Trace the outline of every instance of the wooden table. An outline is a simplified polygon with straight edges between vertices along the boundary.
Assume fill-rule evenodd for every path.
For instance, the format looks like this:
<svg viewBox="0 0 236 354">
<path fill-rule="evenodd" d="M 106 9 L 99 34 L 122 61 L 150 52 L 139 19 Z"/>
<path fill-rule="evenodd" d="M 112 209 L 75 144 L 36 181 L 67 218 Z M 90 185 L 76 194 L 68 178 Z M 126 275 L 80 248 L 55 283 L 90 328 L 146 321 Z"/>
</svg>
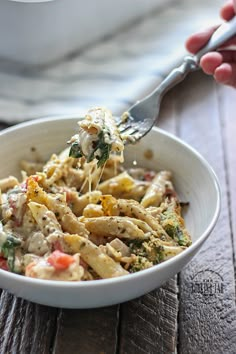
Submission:
<svg viewBox="0 0 236 354">
<path fill-rule="evenodd" d="M 67 310 L 37 305 L 15 297 L 5 291 L 1 291 L 0 304 L 0 353 L 31 354 L 51 353 L 58 354 L 119 354 L 167 354 L 171 353 L 192 354 L 236 354 L 235 268 L 236 234 L 236 90 L 216 85 L 212 79 L 200 73 L 194 73 L 167 95 L 163 102 L 159 126 L 177 135 L 197 149 L 211 164 L 218 176 L 222 192 L 222 206 L 220 218 L 210 237 L 201 250 L 189 265 L 179 274 L 160 288 L 138 299 L 112 307 L 89 310 Z"/>
</svg>

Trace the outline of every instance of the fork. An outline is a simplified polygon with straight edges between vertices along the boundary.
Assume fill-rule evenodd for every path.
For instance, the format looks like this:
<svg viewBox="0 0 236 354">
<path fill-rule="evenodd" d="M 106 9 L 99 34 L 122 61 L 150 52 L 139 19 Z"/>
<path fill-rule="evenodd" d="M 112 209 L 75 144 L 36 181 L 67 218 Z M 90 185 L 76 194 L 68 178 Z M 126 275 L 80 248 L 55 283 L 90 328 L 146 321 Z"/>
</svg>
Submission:
<svg viewBox="0 0 236 354">
<path fill-rule="evenodd" d="M 236 16 L 233 19 L 220 25 L 216 31 L 213 34 L 207 44 L 194 55 L 185 56 L 181 65 L 171 71 L 163 81 L 148 95 L 131 106 L 117 121 L 117 125 L 122 138 L 127 143 L 133 143 L 139 140 L 149 132 L 155 123 L 158 117 L 161 101 L 166 92 L 182 81 L 183 81 L 187 74 L 196 70 L 199 69 L 200 60 L 203 55 L 219 48 L 229 39 L 236 34 Z"/>
</svg>

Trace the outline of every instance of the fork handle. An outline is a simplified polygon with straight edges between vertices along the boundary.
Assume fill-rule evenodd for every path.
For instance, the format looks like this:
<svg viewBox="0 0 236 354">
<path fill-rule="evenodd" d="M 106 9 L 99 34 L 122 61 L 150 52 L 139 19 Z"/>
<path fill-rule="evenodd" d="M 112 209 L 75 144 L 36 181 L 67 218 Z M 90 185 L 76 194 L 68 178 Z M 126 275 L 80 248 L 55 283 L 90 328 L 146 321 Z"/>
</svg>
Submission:
<svg viewBox="0 0 236 354">
<path fill-rule="evenodd" d="M 219 26 L 217 30 L 213 33 L 210 39 L 204 47 L 202 48 L 195 54 L 194 59 L 197 63 L 199 63 L 202 56 L 207 53 L 211 51 L 213 51 L 217 49 L 236 34 L 236 17 L 234 17 L 229 21 L 225 22 Z"/>
<path fill-rule="evenodd" d="M 202 56 L 208 52 L 213 51 L 217 49 L 233 36 L 236 35 L 236 17 L 232 17 L 234 18 L 229 21 L 224 23 L 218 27 L 218 28 L 213 34 L 210 39 L 204 47 L 199 50 L 196 54 L 192 56 L 190 55 L 185 57 L 182 64 L 178 67 L 172 70 L 166 78 L 162 82 L 153 93 L 155 92 L 162 95 L 170 89 L 180 82 L 185 78 L 187 74 L 198 69 L 199 69 L 199 63 Z"/>
</svg>

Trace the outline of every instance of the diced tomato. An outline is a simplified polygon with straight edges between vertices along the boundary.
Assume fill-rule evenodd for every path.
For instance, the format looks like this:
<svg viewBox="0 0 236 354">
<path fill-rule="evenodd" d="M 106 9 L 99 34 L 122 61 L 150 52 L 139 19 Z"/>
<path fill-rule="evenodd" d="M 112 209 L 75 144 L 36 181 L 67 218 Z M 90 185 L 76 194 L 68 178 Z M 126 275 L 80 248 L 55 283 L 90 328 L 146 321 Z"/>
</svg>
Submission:
<svg viewBox="0 0 236 354">
<path fill-rule="evenodd" d="M 1 256 L 0 257 L 0 269 L 2 269 L 8 271 L 9 270 L 7 262 L 7 260 Z"/>
<path fill-rule="evenodd" d="M 51 265 L 57 270 L 62 270 L 68 268 L 75 260 L 73 256 L 69 255 L 58 250 L 56 250 L 48 257 L 47 262 Z"/>
<path fill-rule="evenodd" d="M 146 172 L 144 175 L 144 180 L 148 182 L 153 180 L 154 176 L 155 178 L 155 173 L 152 171 L 148 171 L 150 172 Z"/>
<path fill-rule="evenodd" d="M 177 196 L 175 191 L 173 189 L 167 188 L 166 188 L 166 190 L 164 194 L 164 196 L 168 198 L 175 197 Z"/>
</svg>

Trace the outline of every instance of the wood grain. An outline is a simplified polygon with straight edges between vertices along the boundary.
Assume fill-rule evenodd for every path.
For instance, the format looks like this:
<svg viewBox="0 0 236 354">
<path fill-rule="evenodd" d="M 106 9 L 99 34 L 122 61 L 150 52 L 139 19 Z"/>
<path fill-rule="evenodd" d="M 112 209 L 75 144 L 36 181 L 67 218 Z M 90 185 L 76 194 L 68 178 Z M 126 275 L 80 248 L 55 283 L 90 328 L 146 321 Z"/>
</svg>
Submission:
<svg viewBox="0 0 236 354">
<path fill-rule="evenodd" d="M 181 272 L 180 281 L 179 346 L 179 353 L 187 354 L 204 353 L 223 353 L 232 354 L 236 352 L 236 320 L 235 297 L 235 281 L 234 277 L 232 245 L 227 190 L 228 190 L 222 136 L 222 130 L 220 117 L 219 103 L 216 92 L 216 86 L 213 80 L 203 75 L 195 74 L 180 87 L 176 96 L 178 100 L 177 111 L 180 137 L 196 148 L 208 161 L 214 169 L 219 179 L 222 193 L 222 208 L 219 220 L 213 232 L 199 253 L 187 267 Z M 201 282 L 210 281 L 208 270 L 219 279 L 222 279 L 223 287 L 223 292 L 218 292 L 211 296 L 205 296 L 200 292 L 193 291 L 193 279 L 200 274 Z"/>
<path fill-rule="evenodd" d="M 218 92 L 219 106 L 221 118 L 223 139 L 223 144 L 225 155 L 225 165 L 227 172 L 227 190 L 232 231 L 233 248 L 234 258 L 234 264 L 236 268 L 236 93 L 235 89 L 229 87 L 225 87 L 219 86 L 217 92 Z"/>
<path fill-rule="evenodd" d="M 177 327 L 178 299 L 177 292 L 178 294 L 176 279 L 172 279 L 159 289 L 152 292 L 140 298 L 121 305 L 121 325 L 120 338 L 119 353 L 124 354 L 129 354 L 138 353 L 142 354 L 167 353 L 174 353 L 176 349 Z"/>
<path fill-rule="evenodd" d="M 119 306 L 113 306 L 104 308 L 87 310 L 61 310 L 58 320 L 58 327 L 53 353 L 60 354 L 69 354 L 73 353 L 88 354 L 103 354 L 116 353 L 117 341 L 117 332 L 119 320 Z"/>
<path fill-rule="evenodd" d="M 0 301 L 0 353 L 3 354 L 13 353 L 20 354 L 46 354 L 50 352 L 54 336 L 57 314 L 57 309 L 39 305 L 20 299 L 2 290 Z"/>
</svg>

